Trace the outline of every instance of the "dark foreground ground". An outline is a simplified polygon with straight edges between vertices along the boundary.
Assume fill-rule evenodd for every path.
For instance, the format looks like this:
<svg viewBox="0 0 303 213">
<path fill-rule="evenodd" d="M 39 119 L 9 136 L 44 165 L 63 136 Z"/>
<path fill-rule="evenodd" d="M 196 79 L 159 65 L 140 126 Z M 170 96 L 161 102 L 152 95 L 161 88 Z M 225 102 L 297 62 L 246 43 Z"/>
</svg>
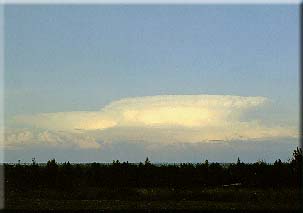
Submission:
<svg viewBox="0 0 303 213">
<path fill-rule="evenodd" d="M 5 195 L 5 209 L 30 210 L 98 210 L 102 209 L 107 210 L 194 210 L 280 210 L 291 210 L 289 211 L 299 210 L 299 201 L 298 190 L 292 189 L 266 189 L 227 187 L 181 189 L 177 190 L 173 188 L 121 188 L 117 189 L 107 188 L 98 188 L 92 187 L 78 192 L 68 193 L 62 191 L 52 190 L 45 191 L 43 190 L 36 190 L 25 192 L 18 192 L 13 190 Z"/>
<path fill-rule="evenodd" d="M 267 212 L 277 210 L 298 211 L 301 206 L 299 189 L 302 185 L 302 153 L 299 158 L 295 157 L 290 163 L 283 163 L 279 160 L 272 164 L 261 162 L 250 164 L 241 163 L 239 159 L 237 163 L 226 166 L 216 163 L 207 163 L 192 164 L 154 165 L 147 160 L 143 163 L 137 164 L 115 161 L 111 164 L 92 163 L 88 164 L 72 164 L 68 163 L 58 164 L 53 159 L 46 164 L 39 165 L 34 162 L 30 165 L 17 164 L 13 165 L 3 164 L 5 175 L 5 210 L 149 210 L 209 210 L 244 210 L 255 211 L 262 210 Z"/>
</svg>

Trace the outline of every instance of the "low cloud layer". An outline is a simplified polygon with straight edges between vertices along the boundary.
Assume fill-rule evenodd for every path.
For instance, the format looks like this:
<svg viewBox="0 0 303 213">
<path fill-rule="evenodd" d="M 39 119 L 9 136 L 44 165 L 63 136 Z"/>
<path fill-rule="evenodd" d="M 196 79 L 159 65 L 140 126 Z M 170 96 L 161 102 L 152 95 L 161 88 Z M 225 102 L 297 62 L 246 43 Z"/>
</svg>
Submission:
<svg viewBox="0 0 303 213">
<path fill-rule="evenodd" d="M 7 129 L 5 133 L 5 142 L 6 148 L 11 149 L 22 148 L 22 146 L 28 146 L 49 147 L 53 148 L 58 147 L 65 148 L 86 149 L 96 149 L 100 148 L 100 144 L 96 142 L 95 138 L 91 136 L 83 134 L 74 134 L 65 132 L 44 130 L 22 129 Z"/>
<path fill-rule="evenodd" d="M 65 145 L 76 146 L 80 148 L 99 148 L 101 143 L 111 143 L 117 141 L 159 143 L 165 144 L 170 143 L 213 143 L 217 141 L 250 140 L 282 137 L 298 137 L 298 128 L 281 126 L 278 121 L 270 125 L 265 121 L 254 119 L 247 120 L 246 115 L 249 111 L 258 109 L 262 112 L 262 107 L 270 103 L 268 99 L 264 97 L 249 97 L 218 95 L 172 95 L 170 96 L 155 96 L 128 98 L 113 102 L 103 108 L 99 111 L 81 111 L 49 113 L 44 113 L 33 115 L 24 115 L 16 116 L 13 120 L 13 126 L 22 126 L 22 131 L 11 133 L 7 132 L 5 140 L 6 144 L 30 143 L 40 143 L 54 145 Z M 39 129 L 40 133 L 36 134 L 30 133 L 32 129 Z M 24 127 L 28 133 L 24 132 Z"/>
</svg>

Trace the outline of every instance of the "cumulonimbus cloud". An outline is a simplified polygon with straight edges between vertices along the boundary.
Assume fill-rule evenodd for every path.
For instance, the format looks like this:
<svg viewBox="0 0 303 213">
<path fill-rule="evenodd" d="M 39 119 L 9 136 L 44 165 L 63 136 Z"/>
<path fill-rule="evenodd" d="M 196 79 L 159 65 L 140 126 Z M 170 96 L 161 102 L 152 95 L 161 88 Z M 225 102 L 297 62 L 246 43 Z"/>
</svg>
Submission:
<svg viewBox="0 0 303 213">
<path fill-rule="evenodd" d="M 276 124 L 272 126 L 266 126 L 259 120 L 242 121 L 246 114 L 250 109 L 262 108 L 269 100 L 264 97 L 250 97 L 219 95 L 169 95 L 167 96 L 153 96 L 128 98 L 113 102 L 98 111 L 82 111 L 47 113 L 42 113 L 34 115 L 21 115 L 14 118 L 14 124 L 22 125 L 28 128 L 35 128 L 44 129 L 50 131 L 63 131 L 72 134 L 89 134 L 94 138 L 107 142 L 122 141 L 148 141 L 164 143 L 189 142 L 210 142 L 220 140 L 228 141 L 242 139 L 260 139 L 276 137 L 297 137 L 297 129 L 290 127 L 283 127 Z"/>
<path fill-rule="evenodd" d="M 45 113 L 31 115 L 19 116 L 15 117 L 15 121 L 19 124 L 23 124 L 41 128 L 70 131 L 79 130 L 102 130 L 114 127 L 121 127 L 138 126 L 142 127 L 151 126 L 172 126 L 195 127 L 206 127 L 222 125 L 227 122 L 236 122 L 245 110 L 259 106 L 265 103 L 267 99 L 263 97 L 250 97 L 230 96 L 208 95 L 199 95 L 177 96 L 156 96 L 132 98 L 123 99 L 112 103 L 106 106 L 99 111 L 93 112 L 86 111 Z"/>
</svg>

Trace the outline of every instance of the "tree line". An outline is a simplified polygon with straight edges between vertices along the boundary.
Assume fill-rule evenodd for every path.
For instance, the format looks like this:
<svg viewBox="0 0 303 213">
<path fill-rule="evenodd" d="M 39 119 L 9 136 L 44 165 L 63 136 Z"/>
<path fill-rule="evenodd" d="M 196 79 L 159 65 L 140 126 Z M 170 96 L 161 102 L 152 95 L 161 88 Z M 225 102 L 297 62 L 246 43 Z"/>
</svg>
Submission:
<svg viewBox="0 0 303 213">
<path fill-rule="evenodd" d="M 37 164 L 34 159 L 32 165 L 22 165 L 19 163 L 14 165 L 4 164 L 5 174 L 5 184 L 8 189 L 27 190 L 47 188 L 69 191 L 75 188 L 90 187 L 109 187 L 113 188 L 130 187 L 168 187 L 177 188 L 192 187 L 233 186 L 254 187 L 272 187 L 276 188 L 283 187 L 300 187 L 302 178 L 302 148 L 297 148 L 293 153 L 292 159 L 285 163 L 280 160 L 276 160 L 274 164 L 268 164 L 264 162 L 258 162 L 249 164 L 241 162 L 240 160 L 225 167 L 218 163 L 210 163 L 206 160 L 205 162 L 196 164 L 188 163 L 184 163 L 172 165 L 156 165 L 151 163 L 147 158 L 144 163 L 132 164 L 125 162 L 113 161 L 113 163 L 107 165 L 94 162 L 90 164 L 71 164 L 67 162 L 59 164 L 53 159 L 48 161 L 46 165 L 42 166 Z"/>
</svg>

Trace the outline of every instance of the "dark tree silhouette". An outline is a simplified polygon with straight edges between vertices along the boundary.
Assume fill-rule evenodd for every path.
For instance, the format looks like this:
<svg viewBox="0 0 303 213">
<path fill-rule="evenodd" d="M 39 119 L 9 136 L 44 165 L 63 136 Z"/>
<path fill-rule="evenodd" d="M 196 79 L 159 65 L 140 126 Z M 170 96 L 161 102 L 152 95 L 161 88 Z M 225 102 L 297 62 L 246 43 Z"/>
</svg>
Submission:
<svg viewBox="0 0 303 213">
<path fill-rule="evenodd" d="M 296 179 L 295 180 L 297 184 L 301 187 L 302 185 L 302 153 L 302 149 L 298 147 L 294 150 L 292 159 L 291 160 L 291 164 L 292 170 L 295 175 Z"/>
<path fill-rule="evenodd" d="M 302 176 L 302 150 L 298 148 L 293 152 L 292 160 L 283 163 L 279 158 L 274 164 L 270 164 L 263 162 L 257 162 L 252 164 L 242 163 L 238 157 L 237 162 L 232 163 L 227 166 L 217 163 L 209 163 L 207 159 L 202 163 L 195 164 L 191 163 L 153 165 L 147 157 L 144 163 L 136 164 L 126 162 L 120 163 L 117 159 L 111 164 L 92 163 L 90 164 L 70 164 L 68 161 L 62 164 L 58 164 L 55 159 L 49 160 L 45 166 L 34 163 L 29 165 L 17 164 L 13 165 L 5 164 L 6 189 L 8 190 L 24 192 L 37 191 L 45 192 L 50 191 L 56 195 L 53 199 L 60 199 L 66 196 L 71 199 L 88 199 L 87 196 L 91 196 L 89 190 L 93 189 L 104 190 L 94 195 L 96 199 L 120 199 L 122 195 L 131 196 L 122 191 L 126 188 L 167 188 L 177 190 L 195 188 L 220 187 L 224 186 L 254 188 L 274 188 L 278 189 L 282 187 L 295 189 L 299 187 L 301 183 L 300 180 Z M 112 191 L 107 193 L 107 189 Z"/>
<path fill-rule="evenodd" d="M 149 157 L 147 157 L 144 163 L 146 167 L 147 166 L 151 165 L 151 163 L 149 159 L 147 158 Z"/>
</svg>

